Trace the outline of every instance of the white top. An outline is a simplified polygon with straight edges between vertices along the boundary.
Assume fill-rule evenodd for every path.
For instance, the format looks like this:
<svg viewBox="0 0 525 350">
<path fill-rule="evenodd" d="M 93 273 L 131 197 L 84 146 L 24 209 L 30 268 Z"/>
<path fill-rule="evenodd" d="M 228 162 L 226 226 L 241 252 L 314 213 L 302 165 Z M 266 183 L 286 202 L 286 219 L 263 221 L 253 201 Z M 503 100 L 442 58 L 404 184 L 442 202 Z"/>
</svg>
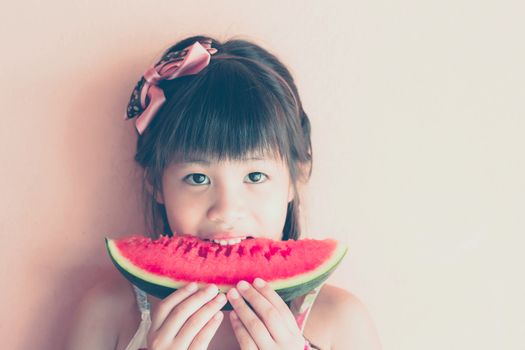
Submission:
<svg viewBox="0 0 525 350">
<path fill-rule="evenodd" d="M 147 334 L 151 325 L 150 310 L 150 306 L 147 297 L 146 293 L 137 287 L 133 285 L 139 310 L 141 313 L 141 321 L 139 326 L 136 332 L 128 345 L 125 350 L 138 350 L 147 348 Z"/>
</svg>

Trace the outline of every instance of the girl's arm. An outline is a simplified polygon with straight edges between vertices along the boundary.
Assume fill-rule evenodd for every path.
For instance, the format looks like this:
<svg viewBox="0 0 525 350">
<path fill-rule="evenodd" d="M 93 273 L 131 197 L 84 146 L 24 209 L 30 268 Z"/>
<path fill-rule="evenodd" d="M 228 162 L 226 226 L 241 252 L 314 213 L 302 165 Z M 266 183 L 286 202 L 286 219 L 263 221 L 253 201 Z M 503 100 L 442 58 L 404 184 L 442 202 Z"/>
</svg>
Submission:
<svg viewBox="0 0 525 350">
<path fill-rule="evenodd" d="M 357 297 L 339 288 L 339 292 L 335 294 L 334 312 L 331 348 L 333 350 L 381 350 L 382 348 L 376 328 L 366 308 Z"/>
<path fill-rule="evenodd" d="M 74 311 L 74 316 L 70 325 L 69 331 L 66 335 L 66 344 L 65 349 L 72 350 L 91 350 L 95 349 L 106 350 L 114 350 L 116 346 L 118 337 L 118 332 L 116 319 L 114 315 L 122 315 L 118 311 L 120 305 L 122 305 L 122 296 L 119 300 L 115 286 L 108 283 L 99 283 L 86 292 Z"/>
</svg>

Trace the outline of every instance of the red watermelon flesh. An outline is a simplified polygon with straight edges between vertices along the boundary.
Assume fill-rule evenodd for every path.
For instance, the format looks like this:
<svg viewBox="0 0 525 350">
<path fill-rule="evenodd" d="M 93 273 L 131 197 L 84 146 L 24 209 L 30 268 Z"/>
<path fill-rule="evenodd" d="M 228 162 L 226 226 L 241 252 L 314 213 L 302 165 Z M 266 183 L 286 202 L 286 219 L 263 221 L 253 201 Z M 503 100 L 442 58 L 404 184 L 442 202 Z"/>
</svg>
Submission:
<svg viewBox="0 0 525 350">
<path fill-rule="evenodd" d="M 333 239 L 309 239 L 278 241 L 267 238 L 246 239 L 237 244 L 225 246 L 190 235 L 182 235 L 171 237 L 163 236 L 155 240 L 143 236 L 136 235 L 114 240 L 106 238 L 106 245 L 112 261 L 125 277 L 140 288 L 153 295 L 162 298 L 190 282 L 196 282 L 200 284 L 216 284 L 224 293 L 242 279 L 251 283 L 257 277 L 264 279 L 286 300 L 305 294 L 325 281 L 339 263 L 347 251 L 345 246 Z"/>
</svg>

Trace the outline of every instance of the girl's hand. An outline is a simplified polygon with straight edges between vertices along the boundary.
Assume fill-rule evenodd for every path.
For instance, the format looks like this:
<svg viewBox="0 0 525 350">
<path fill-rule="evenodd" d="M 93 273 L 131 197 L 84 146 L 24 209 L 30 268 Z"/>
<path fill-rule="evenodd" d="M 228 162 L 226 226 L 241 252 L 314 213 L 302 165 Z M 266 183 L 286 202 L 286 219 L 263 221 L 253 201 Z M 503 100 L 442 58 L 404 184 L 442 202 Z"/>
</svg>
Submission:
<svg viewBox="0 0 525 350">
<path fill-rule="evenodd" d="M 194 350 L 207 348 L 213 336 L 217 330 L 222 320 L 223 314 L 220 310 L 225 304 L 227 300 L 223 293 L 218 293 L 216 285 L 210 285 L 198 291 L 198 286 L 192 283 L 174 292 L 159 303 L 152 317 L 152 323 L 147 336 L 148 350 L 176 350 L 189 349 Z"/>
<path fill-rule="evenodd" d="M 244 281 L 237 283 L 237 288 L 233 288 L 227 293 L 228 299 L 234 310 L 230 314 L 231 323 L 237 339 L 240 345 L 243 350 L 250 349 L 277 350 L 275 349 L 298 350 L 303 350 L 305 345 L 305 341 L 293 315 L 288 307 L 278 294 L 261 279 L 256 278 L 253 286 Z M 247 305 L 244 299 L 250 303 L 254 311 Z"/>
</svg>

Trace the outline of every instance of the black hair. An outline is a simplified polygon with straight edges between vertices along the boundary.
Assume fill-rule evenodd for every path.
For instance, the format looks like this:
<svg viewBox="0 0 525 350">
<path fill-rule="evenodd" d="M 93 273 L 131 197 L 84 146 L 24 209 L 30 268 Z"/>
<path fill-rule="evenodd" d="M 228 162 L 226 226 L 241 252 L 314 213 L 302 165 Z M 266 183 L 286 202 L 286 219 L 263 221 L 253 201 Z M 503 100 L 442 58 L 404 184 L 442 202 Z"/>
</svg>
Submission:
<svg viewBox="0 0 525 350">
<path fill-rule="evenodd" d="M 298 181 L 308 181 L 312 171 L 312 155 L 309 119 L 302 107 L 297 88 L 289 71 L 277 57 L 253 42 L 234 38 L 222 43 L 208 36 L 192 36 L 178 42 L 164 52 L 163 57 L 172 52 L 181 50 L 197 41 L 211 40 L 211 46 L 219 51 L 211 56 L 210 64 L 197 74 L 159 82 L 167 100 L 138 139 L 135 160 L 144 170 L 143 187 L 142 193 L 145 217 L 152 238 L 157 238 L 161 235 L 173 236 L 164 205 L 156 201 L 157 194 L 162 194 L 162 176 L 165 170 L 172 162 L 198 158 L 217 160 L 242 160 L 248 154 L 272 154 L 284 160 L 288 167 L 292 184 L 295 190 L 295 197 L 288 205 L 282 240 L 298 239 L 300 235 Z"/>
</svg>

